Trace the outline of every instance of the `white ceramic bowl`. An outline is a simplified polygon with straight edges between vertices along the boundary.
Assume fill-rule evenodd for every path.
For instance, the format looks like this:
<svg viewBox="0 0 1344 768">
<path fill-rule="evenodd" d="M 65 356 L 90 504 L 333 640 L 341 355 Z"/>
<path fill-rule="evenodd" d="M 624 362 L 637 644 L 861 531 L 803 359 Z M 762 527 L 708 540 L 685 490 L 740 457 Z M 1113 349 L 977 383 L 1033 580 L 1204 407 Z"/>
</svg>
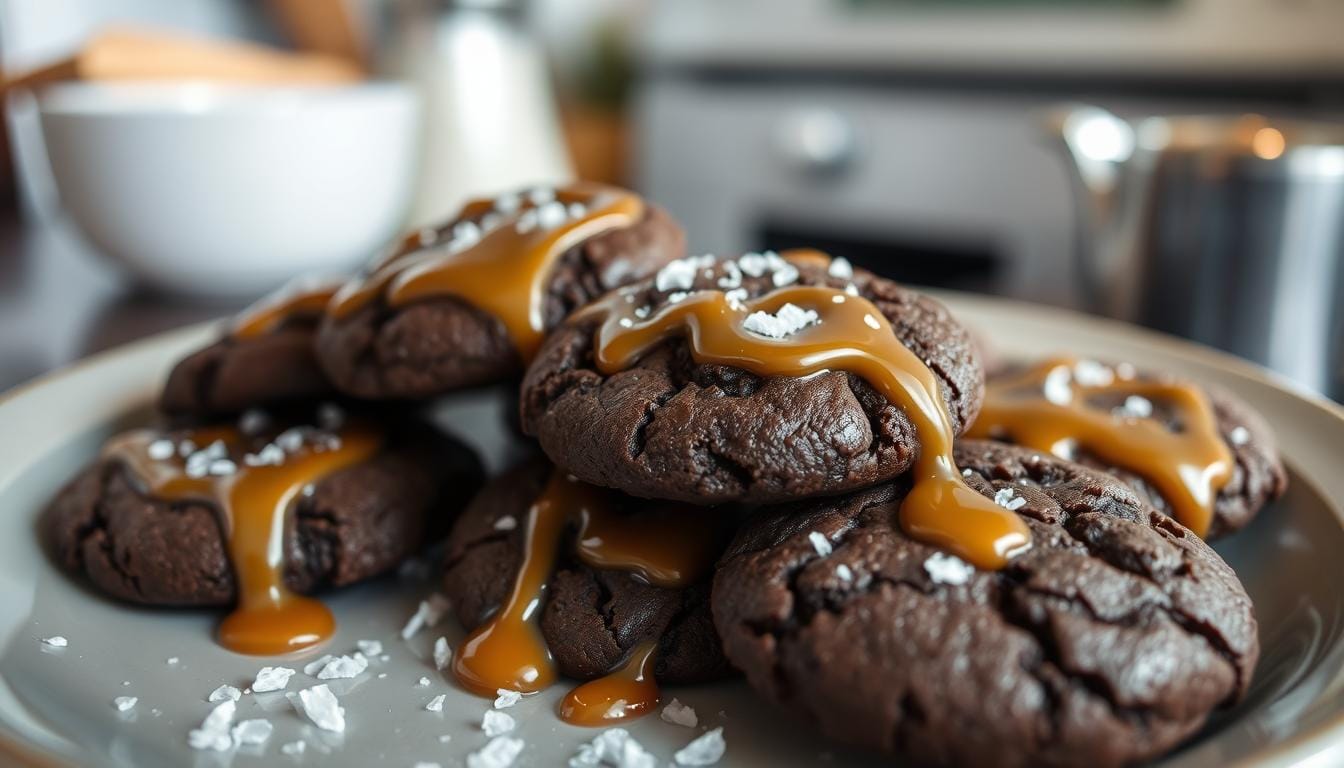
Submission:
<svg viewBox="0 0 1344 768">
<path fill-rule="evenodd" d="M 260 293 L 302 272 L 346 270 L 395 237 L 403 222 L 415 183 L 417 104 L 412 88 L 392 83 L 307 87 L 233 86 L 185 83 L 61 84 L 45 90 L 39 99 L 43 130 L 56 182 L 66 209 L 93 244 L 145 282 L 172 292 L 235 296 Z"/>
</svg>

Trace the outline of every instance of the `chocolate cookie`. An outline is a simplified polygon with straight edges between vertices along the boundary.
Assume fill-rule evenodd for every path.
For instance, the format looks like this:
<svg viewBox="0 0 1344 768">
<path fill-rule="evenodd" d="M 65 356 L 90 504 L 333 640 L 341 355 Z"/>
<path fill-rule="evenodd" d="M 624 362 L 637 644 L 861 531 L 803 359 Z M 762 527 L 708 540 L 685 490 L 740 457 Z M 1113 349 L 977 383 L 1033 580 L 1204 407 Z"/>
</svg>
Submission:
<svg viewBox="0 0 1344 768">
<path fill-rule="evenodd" d="M 335 391 L 317 361 L 314 343 L 322 309 L 340 284 L 310 281 L 287 286 L 241 313 L 229 325 L 218 340 L 182 359 L 170 372 L 159 399 L 159 409 L 175 420 L 202 421 L 258 407 L 271 407 L 330 396 Z"/>
<path fill-rule="evenodd" d="M 896 510 L 908 487 L 902 480 L 852 494 L 762 511 L 743 527 L 722 560 L 714 583 L 713 610 L 727 656 L 760 694 L 816 724 L 829 737 L 925 763 L 944 765 L 1120 765 L 1160 755 L 1197 730 L 1213 709 L 1236 702 L 1245 692 L 1258 656 L 1257 626 L 1249 599 L 1230 568 L 1199 537 L 1141 502 L 1128 487 L 1108 475 L 1028 450 L 991 442 L 964 441 L 955 453 L 971 487 L 1017 511 L 1030 525 L 1034 544 L 999 571 L 981 571 L 907 536 L 896 524 Z"/>
<path fill-rule="evenodd" d="M 655 586 L 625 570 L 596 568 L 582 561 L 575 552 L 573 526 L 566 528 L 556 567 L 548 579 L 540 621 L 541 631 L 561 674 L 583 681 L 600 677 L 621 664 L 641 640 L 657 639 L 658 647 L 654 669 L 656 679 L 666 683 L 690 683 L 717 679 L 729 674 L 709 612 L 710 574 L 705 573 L 684 589 Z M 459 620 L 470 632 L 500 611 L 521 568 L 529 510 L 546 486 L 552 469 L 547 462 L 534 461 L 511 470 L 488 484 L 458 519 L 448 539 L 444 587 Z M 614 511 L 639 525 L 661 513 L 646 502 L 627 498 L 615 500 L 622 508 Z M 721 528 L 713 551 L 718 552 L 726 539 Z"/>
<path fill-rule="evenodd" d="M 367 458 L 321 476 L 291 504 L 285 522 L 283 583 L 296 592 L 311 593 L 364 580 L 390 569 L 442 531 L 480 483 L 480 464 L 471 449 L 441 433 L 416 425 L 401 425 Z M 110 449 L 81 472 L 59 492 L 40 520 L 40 531 L 58 565 L 87 577 L 98 590 L 120 599 L 147 604 L 179 606 L 215 606 L 235 603 L 239 590 L 237 573 L 231 561 L 228 526 L 218 504 L 204 499 L 170 500 L 152 493 L 143 479 Z M 241 472 L 251 465 L 283 461 L 299 442 L 328 439 L 331 433 L 313 428 L 281 431 L 274 427 L 217 451 L 199 439 L 194 451 L 203 459 L 184 458 L 189 470 L 195 461 L 200 475 L 228 468 L 211 463 L 224 460 Z M 154 434 L 150 450 L 188 454 L 187 440 L 211 431 L 179 430 Z"/>
<path fill-rule="evenodd" d="M 1246 526 L 1263 507 L 1286 492 L 1287 473 L 1279 457 L 1276 440 L 1262 417 L 1248 404 L 1221 388 L 1181 381 L 1159 372 L 1136 370 L 1131 366 L 1080 360 L 1063 367 L 1073 371 L 1070 379 L 1100 378 L 1086 387 L 1083 407 L 1114 418 L 1111 430 L 1142 429 L 1145 422 L 1154 422 L 1171 435 L 1181 435 L 1192 428 L 1188 405 L 1164 396 L 1166 386 L 1175 394 L 1203 401 L 1209 413 L 1208 438 L 1222 443 L 1229 460 L 1225 479 L 1213 495 L 1206 531 L 1195 530 L 1211 540 Z M 1162 490 L 1146 472 L 1138 450 L 1107 460 L 1084 440 L 1074 442 L 1067 458 L 1107 472 L 1125 481 L 1149 504 L 1194 528 L 1180 513 L 1181 498 Z M 1024 435 L 1011 429 L 1012 409 L 1023 403 L 1020 383 L 1043 379 L 1022 366 L 1008 367 L 989 381 L 985 412 L 973 429 L 975 436 L 1029 444 Z M 1044 362 L 1033 369 L 1039 372 L 1070 360 Z M 1112 445 L 1117 438 L 1105 432 L 1100 437 Z M 1043 412 L 1031 411 L 1030 418 L 1039 423 Z M 1169 463 L 1181 460 L 1179 455 L 1169 455 Z M 1155 393 L 1143 392 L 1144 388 L 1158 387 Z M 1048 400 L 1043 392 L 1040 401 Z"/>
<path fill-rule="evenodd" d="M 415 235 L 370 273 L 349 285 L 339 309 L 324 320 L 318 339 L 318 355 L 329 377 L 346 393 L 368 399 L 422 398 L 518 376 L 535 351 L 535 343 L 573 310 L 610 289 L 648 275 L 685 252 L 684 231 L 665 211 L 625 191 L 592 185 L 573 185 L 556 190 L 539 190 L 471 203 L 447 225 Z"/>
<path fill-rule="evenodd" d="M 595 335 L 605 320 L 590 308 L 553 333 L 523 380 L 522 402 L 523 429 L 536 436 L 551 459 L 586 482 L 617 488 L 633 495 L 708 504 L 733 501 L 766 503 L 855 489 L 897 476 L 912 468 L 921 444 L 908 416 L 862 376 L 836 369 L 800 376 L 757 376 L 738 366 L 696 362 L 684 332 L 646 350 L 625 369 L 604 374 L 596 361 Z M 825 289 L 819 311 L 850 298 L 852 307 L 867 306 L 886 319 L 863 316 L 871 329 L 889 328 L 907 356 L 933 373 L 931 409 L 945 406 L 953 434 L 961 432 L 977 414 L 983 387 L 982 371 L 970 337 L 940 303 L 841 261 L 808 251 L 783 258 L 776 254 L 749 254 L 734 260 L 697 257 L 675 261 L 656 276 L 607 298 L 634 307 L 635 321 L 621 317 L 624 329 L 659 323 L 662 316 L 716 292 L 740 315 L 748 303 L 810 286 Z M 773 343 L 810 324 L 824 331 L 830 322 L 810 309 L 784 304 L 777 315 L 757 311 L 737 322 L 742 334 Z"/>
</svg>

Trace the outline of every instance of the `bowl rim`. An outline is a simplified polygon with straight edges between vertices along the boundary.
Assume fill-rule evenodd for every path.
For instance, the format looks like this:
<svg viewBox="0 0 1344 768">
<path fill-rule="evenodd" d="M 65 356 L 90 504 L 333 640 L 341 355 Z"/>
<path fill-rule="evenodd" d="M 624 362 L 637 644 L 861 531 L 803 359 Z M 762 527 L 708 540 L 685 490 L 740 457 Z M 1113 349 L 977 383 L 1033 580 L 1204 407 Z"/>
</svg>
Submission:
<svg viewBox="0 0 1344 768">
<path fill-rule="evenodd" d="M 413 103 L 417 95 L 411 84 L 393 80 L 377 80 L 354 83 L 284 84 L 231 83 L 211 80 L 187 79 L 183 80 L 131 80 L 111 82 L 64 82 L 50 84 L 37 93 L 38 112 L 43 116 L 100 117 L 111 118 L 161 115 L 184 116 L 205 116 L 230 113 L 291 112 L 313 106 L 340 106 L 364 109 L 379 105 L 400 106 Z"/>
</svg>

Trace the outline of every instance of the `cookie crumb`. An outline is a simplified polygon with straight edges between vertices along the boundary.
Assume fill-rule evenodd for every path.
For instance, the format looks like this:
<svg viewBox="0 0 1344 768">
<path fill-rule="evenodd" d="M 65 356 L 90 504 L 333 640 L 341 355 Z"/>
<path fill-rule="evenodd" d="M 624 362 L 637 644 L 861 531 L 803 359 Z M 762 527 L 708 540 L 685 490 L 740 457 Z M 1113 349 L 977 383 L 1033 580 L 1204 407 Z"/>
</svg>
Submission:
<svg viewBox="0 0 1344 768">
<path fill-rule="evenodd" d="M 516 721 L 512 716 L 499 710 L 491 709 L 484 713 L 481 724 L 481 730 L 488 737 L 496 737 L 512 731 L 516 728 Z"/>
<path fill-rule="evenodd" d="M 677 764 L 681 766 L 708 766 L 717 764 L 722 757 L 726 749 L 726 743 L 723 737 L 723 727 L 718 727 L 699 736 L 673 755 Z"/>
<path fill-rule="evenodd" d="M 823 558 L 831 554 L 833 550 L 832 544 L 824 535 L 817 531 L 811 531 L 808 535 L 809 540 L 817 554 Z"/>
<path fill-rule="evenodd" d="M 699 723 L 695 710 L 673 698 L 671 702 L 666 705 L 660 713 L 660 717 L 663 721 L 688 728 L 694 728 Z"/>
<path fill-rule="evenodd" d="M 930 579 L 936 583 L 940 583 L 952 585 L 962 585 L 968 582 L 975 572 L 975 567 L 953 555 L 942 552 L 936 552 L 925 560 L 923 566 Z"/>
</svg>

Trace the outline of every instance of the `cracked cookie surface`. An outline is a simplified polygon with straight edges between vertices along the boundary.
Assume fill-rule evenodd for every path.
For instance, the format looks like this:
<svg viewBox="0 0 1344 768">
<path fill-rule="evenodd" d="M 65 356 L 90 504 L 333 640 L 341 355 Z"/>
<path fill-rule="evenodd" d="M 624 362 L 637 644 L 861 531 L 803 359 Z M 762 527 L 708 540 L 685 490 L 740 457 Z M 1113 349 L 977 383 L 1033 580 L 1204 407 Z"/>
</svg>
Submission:
<svg viewBox="0 0 1344 768">
<path fill-rule="evenodd" d="M 296 499 L 285 521 L 285 582 L 294 591 L 308 593 L 358 582 L 393 568 L 405 557 L 419 550 L 434 533 L 440 534 L 480 482 L 480 462 L 469 448 L 442 434 L 417 425 L 397 435 L 387 448 L 367 461 L 333 473 L 313 484 L 311 493 Z M 41 537 L 59 567 L 85 576 L 98 591 L 129 602 L 170 606 L 222 606 L 236 601 L 237 585 L 219 509 L 207 502 L 168 502 L 144 495 L 121 463 L 98 458 L 60 491 L 39 520 Z"/>
<path fill-rule="evenodd" d="M 593 367 L 593 338 L 598 319 L 579 317 L 554 331 L 524 378 L 521 407 L 524 430 L 537 437 L 549 458 L 583 480 L 638 496 L 708 504 L 729 502 L 768 503 L 859 488 L 900 475 L 912 467 L 920 446 L 906 415 L 857 375 L 832 370 L 804 378 L 756 376 L 736 367 L 695 363 L 685 339 L 672 339 L 647 352 L 631 368 L 608 376 Z M 665 279 L 669 267 L 653 279 L 625 288 L 634 303 L 653 313 L 683 293 L 732 285 L 745 300 L 761 296 L 782 285 L 818 285 L 851 290 L 873 303 L 889 321 L 898 338 L 935 372 L 954 429 L 958 434 L 976 417 L 983 391 L 983 375 L 973 343 L 964 328 L 937 301 L 857 268 L 834 275 L 825 265 L 801 260 L 786 274 L 737 266 L 744 258 L 699 262 L 679 280 Z"/>
<path fill-rule="evenodd" d="M 664 588 L 644 583 L 626 571 L 591 568 L 573 556 L 573 528 L 562 539 L 557 567 L 547 584 L 539 625 L 559 670 L 568 677 L 585 680 L 602 676 L 620 664 L 641 640 L 658 637 L 655 677 L 663 683 L 693 683 L 723 678 L 731 672 L 722 654 L 709 611 L 709 576 L 684 589 Z M 521 565 L 528 511 L 541 492 L 552 470 L 548 462 L 537 460 L 517 467 L 489 483 L 460 516 L 449 536 L 443 585 L 460 622 L 469 632 L 484 623 L 505 601 Z M 624 513 L 638 515 L 643 502 L 632 499 Z"/>
<path fill-rule="evenodd" d="M 899 480 L 853 494 L 762 510 L 743 527 L 720 563 L 714 584 L 713 613 L 729 659 L 764 697 L 812 722 L 831 738 L 927 763 L 945 765 L 1122 765 L 1161 754 L 1200 728 L 1210 712 L 1243 696 L 1258 657 L 1257 629 L 1249 599 L 1231 569 L 1199 538 L 1147 505 L 1119 480 L 1084 467 L 1006 444 L 967 440 L 957 447 L 956 458 L 972 488 L 1017 510 L 1031 527 L 1034 545 L 999 572 L 974 570 L 903 534 L 896 512 L 909 486 Z"/>
<path fill-rule="evenodd" d="M 501 320 L 452 295 L 422 300 L 399 308 L 390 308 L 380 300 L 346 318 L 325 317 L 317 337 L 317 355 L 326 373 L 341 392 L 364 399 L 423 398 L 518 377 L 524 365 Z M 569 313 L 610 289 L 648 275 L 685 252 L 685 236 L 679 224 L 659 206 L 647 204 L 643 218 L 633 226 L 597 234 L 562 254 L 551 269 L 542 310 L 543 326 L 548 329 L 558 326 Z"/>
</svg>

